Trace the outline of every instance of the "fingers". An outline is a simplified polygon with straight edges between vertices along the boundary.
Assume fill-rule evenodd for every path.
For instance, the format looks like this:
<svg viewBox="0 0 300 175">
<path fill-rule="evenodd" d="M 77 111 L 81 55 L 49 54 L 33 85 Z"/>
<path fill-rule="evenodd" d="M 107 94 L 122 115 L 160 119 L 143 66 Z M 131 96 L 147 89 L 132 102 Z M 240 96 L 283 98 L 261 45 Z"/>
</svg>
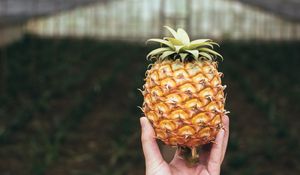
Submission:
<svg viewBox="0 0 300 175">
<path fill-rule="evenodd" d="M 224 116 L 222 119 L 223 121 L 224 127 L 225 128 L 220 130 L 216 138 L 215 142 L 212 147 L 208 161 L 208 169 L 212 172 L 218 172 L 220 171 L 220 167 L 225 155 L 227 145 L 228 141 L 229 133 L 229 120 L 228 116 Z"/>
<path fill-rule="evenodd" d="M 224 128 L 225 133 L 223 134 L 225 134 L 223 139 L 222 150 L 222 155 L 221 162 L 223 162 L 225 155 L 228 143 L 229 133 L 229 117 L 226 115 L 225 115 L 222 120 L 223 120 Z"/>
<path fill-rule="evenodd" d="M 140 120 L 141 125 L 142 129 L 142 133 L 141 138 L 143 150 L 145 158 L 146 166 L 148 168 L 152 167 L 156 167 L 163 163 L 164 162 L 155 138 L 155 134 L 154 130 L 151 125 L 149 121 L 146 117 L 141 117 Z"/>
<path fill-rule="evenodd" d="M 222 152 L 223 148 L 222 149 L 224 134 L 225 136 L 225 131 L 222 129 L 221 129 L 218 134 L 215 140 L 215 142 L 212 146 L 212 147 L 208 160 L 208 164 L 207 164 L 209 172 L 219 172 L 220 170 L 222 156 Z"/>
</svg>

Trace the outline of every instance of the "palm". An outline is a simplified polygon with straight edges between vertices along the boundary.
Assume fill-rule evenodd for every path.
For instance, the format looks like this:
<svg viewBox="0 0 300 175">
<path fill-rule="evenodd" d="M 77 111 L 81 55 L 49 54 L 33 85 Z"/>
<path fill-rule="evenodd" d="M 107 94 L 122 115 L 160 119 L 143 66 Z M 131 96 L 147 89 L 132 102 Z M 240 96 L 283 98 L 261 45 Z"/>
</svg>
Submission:
<svg viewBox="0 0 300 175">
<path fill-rule="evenodd" d="M 146 163 L 146 174 L 149 175 L 210 175 L 220 175 L 220 169 L 222 161 L 223 161 L 227 145 L 228 138 L 229 124 L 229 120 L 227 116 L 223 117 L 224 126 L 224 130 L 220 131 L 215 141 L 216 143 L 212 145 L 211 149 L 208 150 L 200 154 L 199 162 L 196 166 L 188 167 L 183 159 L 176 153 L 173 159 L 169 164 L 165 161 L 164 161 L 160 152 L 158 146 L 154 137 L 154 131 L 151 125 L 147 119 L 143 117 L 141 120 L 142 128 L 142 142 Z"/>
<path fill-rule="evenodd" d="M 218 174 L 219 172 L 219 168 L 214 168 L 215 166 L 210 165 L 209 167 L 208 164 L 208 153 L 204 153 L 200 159 L 203 160 L 197 166 L 191 167 L 186 166 L 186 164 L 183 159 L 179 157 L 177 153 L 176 154 L 173 159 L 168 165 L 168 163 L 164 161 L 157 165 L 156 168 L 151 169 L 149 173 L 148 171 L 148 174 L 155 175 L 201 175 L 211 175 Z"/>
</svg>

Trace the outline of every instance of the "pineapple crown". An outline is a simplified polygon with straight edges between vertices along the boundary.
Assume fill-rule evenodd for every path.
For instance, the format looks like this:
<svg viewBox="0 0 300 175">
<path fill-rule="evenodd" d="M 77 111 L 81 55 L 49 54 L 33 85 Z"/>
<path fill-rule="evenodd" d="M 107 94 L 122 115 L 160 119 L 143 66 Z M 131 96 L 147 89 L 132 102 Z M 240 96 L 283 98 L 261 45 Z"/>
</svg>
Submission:
<svg viewBox="0 0 300 175">
<path fill-rule="evenodd" d="M 165 37 L 161 39 L 156 38 L 147 40 L 147 42 L 155 42 L 160 43 L 161 47 L 153 50 L 147 55 L 147 59 L 153 60 L 152 59 L 161 61 L 167 59 L 172 59 L 174 60 L 179 59 L 183 62 L 190 60 L 194 60 L 198 61 L 205 60 L 215 60 L 218 56 L 223 60 L 223 56 L 213 50 L 213 46 L 215 45 L 219 46 L 219 44 L 215 42 L 210 39 L 199 39 L 191 41 L 186 31 L 181 28 L 177 28 L 177 32 L 173 29 L 167 26 L 163 26 L 174 36 L 172 37 Z"/>
</svg>

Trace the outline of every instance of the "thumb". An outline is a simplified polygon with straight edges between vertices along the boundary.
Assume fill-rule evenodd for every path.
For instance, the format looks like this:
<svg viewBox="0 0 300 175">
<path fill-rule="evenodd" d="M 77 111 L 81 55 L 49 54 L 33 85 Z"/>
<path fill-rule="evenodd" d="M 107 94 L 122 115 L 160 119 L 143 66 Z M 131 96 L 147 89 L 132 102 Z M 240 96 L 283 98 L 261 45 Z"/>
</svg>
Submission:
<svg viewBox="0 0 300 175">
<path fill-rule="evenodd" d="M 144 155 L 145 156 L 146 168 L 153 169 L 151 168 L 156 167 L 158 166 L 164 161 L 161 154 L 155 138 L 155 134 L 154 130 L 149 121 L 146 117 L 141 117 L 140 120 L 141 125 L 142 129 L 142 133 L 141 138 Z"/>
</svg>

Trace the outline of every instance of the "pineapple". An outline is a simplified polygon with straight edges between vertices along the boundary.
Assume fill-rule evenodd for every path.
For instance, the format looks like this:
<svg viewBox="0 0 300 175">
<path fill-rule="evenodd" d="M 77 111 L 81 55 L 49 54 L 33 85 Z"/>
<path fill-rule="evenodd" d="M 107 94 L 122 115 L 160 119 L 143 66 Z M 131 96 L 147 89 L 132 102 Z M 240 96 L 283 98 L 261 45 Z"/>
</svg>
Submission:
<svg viewBox="0 0 300 175">
<path fill-rule="evenodd" d="M 218 132 L 222 127 L 222 116 L 227 113 L 224 107 L 225 100 L 224 93 L 225 86 L 221 85 L 221 79 L 222 73 L 217 71 L 217 64 L 216 57 L 223 59 L 221 55 L 213 50 L 213 46 L 218 44 L 209 39 L 201 39 L 190 41 L 188 34 L 180 28 L 176 31 L 168 26 L 164 26 L 174 37 L 165 37 L 162 39 L 150 39 L 146 42 L 159 42 L 161 47 L 150 52 L 146 57 L 154 62 L 146 72 L 145 82 L 142 92 L 144 99 L 142 110 L 144 114 L 151 122 L 156 134 L 156 137 L 168 145 L 179 147 L 183 155 L 182 156 L 192 163 L 198 161 L 199 148 L 204 145 L 214 142 Z"/>
</svg>

